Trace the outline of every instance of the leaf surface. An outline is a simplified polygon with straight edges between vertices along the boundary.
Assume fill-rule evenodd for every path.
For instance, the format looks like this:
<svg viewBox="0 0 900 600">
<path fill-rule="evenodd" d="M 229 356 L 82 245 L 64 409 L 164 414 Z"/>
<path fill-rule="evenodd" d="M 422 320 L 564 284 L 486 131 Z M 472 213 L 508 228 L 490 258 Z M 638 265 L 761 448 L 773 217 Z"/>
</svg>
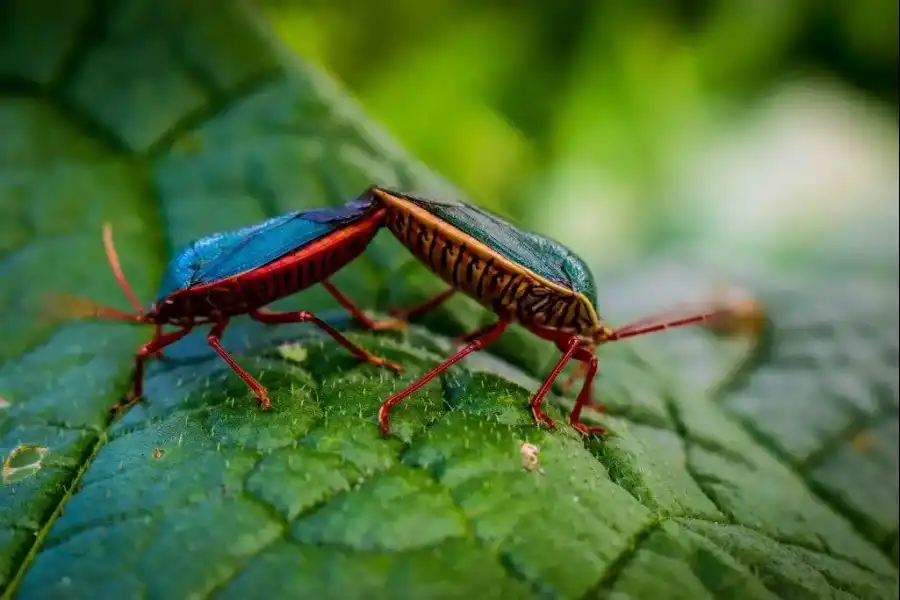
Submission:
<svg viewBox="0 0 900 600">
<path fill-rule="evenodd" d="M 373 417 L 381 400 L 426 371 L 449 350 L 444 340 L 491 318 L 466 298 L 457 298 L 405 334 L 349 333 L 354 340 L 406 367 L 402 378 L 359 363 L 304 325 L 269 328 L 235 320 L 224 342 L 270 390 L 275 411 L 260 413 L 246 388 L 208 348 L 202 332 L 179 343 L 147 373 L 147 400 L 110 425 L 107 408 L 128 390 L 133 353 L 149 332 L 122 324 L 50 322 L 35 310 L 45 291 L 67 291 L 124 307 L 99 241 L 101 222 L 112 222 L 124 269 L 140 298 L 150 299 L 169 256 L 194 237 L 251 223 L 290 210 L 341 204 L 372 182 L 440 195 L 459 195 L 390 142 L 325 77 L 279 53 L 243 5 L 226 2 L 66 2 L 11 0 L 0 8 L 0 322 L 0 453 L 6 457 L 0 494 L 0 589 L 16 598 L 462 598 L 894 598 L 897 590 L 897 281 L 878 253 L 866 255 L 870 271 L 856 266 L 853 286 L 815 276 L 800 285 L 792 273 L 755 281 L 771 324 L 759 346 L 723 342 L 692 332 L 603 349 L 596 395 L 610 406 L 608 439 L 584 441 L 565 426 L 552 433 L 535 427 L 525 404 L 556 352 L 516 328 L 498 343 L 493 355 L 477 356 L 406 401 L 395 413 L 393 438 L 380 439 Z M 383 233 L 363 257 L 337 275 L 334 282 L 364 307 L 382 311 L 442 288 Z M 323 290 L 313 288 L 278 305 L 313 311 L 353 330 Z M 644 283 L 619 278 L 620 307 L 643 295 Z M 537 445 L 537 468 L 523 469 L 522 442 Z"/>
</svg>

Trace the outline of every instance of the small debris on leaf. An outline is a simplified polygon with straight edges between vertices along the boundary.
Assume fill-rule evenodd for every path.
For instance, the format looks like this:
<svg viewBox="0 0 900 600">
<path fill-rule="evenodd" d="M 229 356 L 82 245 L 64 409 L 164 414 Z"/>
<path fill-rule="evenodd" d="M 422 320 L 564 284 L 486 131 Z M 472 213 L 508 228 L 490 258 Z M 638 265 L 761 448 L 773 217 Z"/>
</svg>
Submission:
<svg viewBox="0 0 900 600">
<path fill-rule="evenodd" d="M 15 483 L 32 476 L 38 472 L 43 466 L 42 462 L 45 456 L 49 452 L 49 448 L 34 445 L 24 444 L 13 449 L 7 457 L 3 464 L 2 471 L 2 480 L 4 484 L 8 484 Z"/>
<path fill-rule="evenodd" d="M 522 459 L 522 464 L 525 469 L 532 471 L 538 467 L 539 463 L 539 448 L 533 444 L 522 441 L 520 447 L 520 451 Z"/>
<path fill-rule="evenodd" d="M 307 360 L 308 356 L 308 351 L 304 345 L 297 343 L 286 343 L 278 346 L 278 352 L 282 358 L 283 358 L 294 363 L 301 364 Z"/>
</svg>

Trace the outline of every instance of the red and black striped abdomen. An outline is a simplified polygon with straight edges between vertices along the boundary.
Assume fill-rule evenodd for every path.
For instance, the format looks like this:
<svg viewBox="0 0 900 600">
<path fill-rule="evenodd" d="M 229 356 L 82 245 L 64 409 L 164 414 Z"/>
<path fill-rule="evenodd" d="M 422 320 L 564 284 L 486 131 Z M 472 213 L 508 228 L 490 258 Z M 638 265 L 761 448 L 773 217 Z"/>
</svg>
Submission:
<svg viewBox="0 0 900 600">
<path fill-rule="evenodd" d="M 363 252 L 384 223 L 385 209 L 379 209 L 363 219 L 341 228 L 310 244 L 263 266 L 220 281 L 183 290 L 171 295 L 158 309 L 165 321 L 174 322 L 212 317 L 243 314 L 295 293 L 322 281 L 337 272 Z"/>
<path fill-rule="evenodd" d="M 581 295 L 545 280 L 521 266 L 514 263 L 444 221 L 403 199 L 384 194 L 380 197 L 388 210 L 385 224 L 402 243 L 431 270 L 454 288 L 466 294 L 497 313 L 514 319 L 526 326 L 535 326 L 560 331 L 588 335 L 597 325 L 595 313 L 585 298 Z"/>
</svg>

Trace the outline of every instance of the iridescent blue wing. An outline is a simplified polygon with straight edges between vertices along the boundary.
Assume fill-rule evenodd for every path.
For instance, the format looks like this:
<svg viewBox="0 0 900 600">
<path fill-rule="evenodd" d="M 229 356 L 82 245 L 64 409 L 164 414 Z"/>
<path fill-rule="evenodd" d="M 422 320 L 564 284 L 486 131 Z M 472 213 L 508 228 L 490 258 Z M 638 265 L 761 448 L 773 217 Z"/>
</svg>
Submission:
<svg viewBox="0 0 900 600">
<path fill-rule="evenodd" d="M 433 200 L 391 192 L 395 195 L 410 201 L 483 243 L 502 256 L 547 279 L 586 296 L 592 304 L 596 304 L 596 290 L 594 280 L 586 264 L 576 255 L 562 244 L 533 232 L 523 230 L 487 210 L 458 201 Z"/>
<path fill-rule="evenodd" d="M 268 264 L 317 240 L 366 214 L 371 207 L 373 200 L 367 193 L 341 207 L 322 208 L 305 211 L 297 211 L 269 219 L 258 224 L 201 238 L 186 245 L 169 264 L 163 276 L 157 299 L 161 301 L 174 292 L 224 279 Z"/>
</svg>

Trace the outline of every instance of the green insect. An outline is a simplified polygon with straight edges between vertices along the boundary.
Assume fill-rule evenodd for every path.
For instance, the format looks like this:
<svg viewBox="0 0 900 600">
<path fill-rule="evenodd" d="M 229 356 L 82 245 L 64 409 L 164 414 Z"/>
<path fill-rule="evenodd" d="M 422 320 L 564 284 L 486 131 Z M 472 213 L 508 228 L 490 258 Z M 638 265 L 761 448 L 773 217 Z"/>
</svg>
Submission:
<svg viewBox="0 0 900 600">
<path fill-rule="evenodd" d="M 499 338 L 512 322 L 518 323 L 539 337 L 554 343 L 563 354 L 529 403 L 536 422 L 552 427 L 556 424 L 542 409 L 542 401 L 568 361 L 574 359 L 581 363 L 584 382 L 570 415 L 569 423 L 582 434 L 603 433 L 603 428 L 581 422 L 581 413 L 586 407 L 603 408 L 592 401 L 592 385 L 599 364 L 594 349 L 606 343 L 686 325 L 718 322 L 732 313 L 728 307 L 716 307 L 706 310 L 659 315 L 614 328 L 609 327 L 598 315 L 595 282 L 585 263 L 562 244 L 535 233 L 524 231 L 488 211 L 460 202 L 435 201 L 374 187 L 374 195 L 387 210 L 386 226 L 419 260 L 451 286 L 448 290 L 403 314 L 407 319 L 435 308 L 459 290 L 497 314 L 497 321 L 463 337 L 467 345 L 406 388 L 384 400 L 379 409 L 379 423 L 383 432 L 389 434 L 389 413 L 391 408 L 472 352 L 482 349 Z"/>
</svg>

